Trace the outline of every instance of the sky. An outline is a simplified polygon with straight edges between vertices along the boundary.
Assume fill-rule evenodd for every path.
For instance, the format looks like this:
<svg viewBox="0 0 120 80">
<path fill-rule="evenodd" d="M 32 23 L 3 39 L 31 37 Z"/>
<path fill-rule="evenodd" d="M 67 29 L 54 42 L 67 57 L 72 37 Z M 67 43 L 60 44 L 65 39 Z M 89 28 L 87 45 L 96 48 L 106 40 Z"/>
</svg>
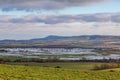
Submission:
<svg viewBox="0 0 120 80">
<path fill-rule="evenodd" d="M 67 36 L 89 35 L 115 35 L 120 36 L 120 0 L 0 0 L 0 40 L 9 39 L 17 39 L 15 40 L 23 39 L 27 39 L 40 38 L 45 37 L 50 35 Z"/>
</svg>

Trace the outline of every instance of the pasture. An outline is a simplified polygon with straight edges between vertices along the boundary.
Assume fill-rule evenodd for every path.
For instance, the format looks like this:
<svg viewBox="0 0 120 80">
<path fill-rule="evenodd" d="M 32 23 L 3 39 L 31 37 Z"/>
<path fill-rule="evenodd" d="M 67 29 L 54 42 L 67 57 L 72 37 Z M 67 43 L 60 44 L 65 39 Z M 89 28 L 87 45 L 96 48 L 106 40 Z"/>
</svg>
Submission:
<svg viewBox="0 0 120 80">
<path fill-rule="evenodd" d="M 87 68 L 89 66 L 88 64 L 88 63 L 79 64 L 79 66 L 75 69 L 72 68 L 78 64 L 79 63 L 67 63 L 67 65 L 66 65 L 62 63 L 61 62 L 61 66 L 59 62 L 59 65 L 59 66 L 64 67 L 62 68 L 53 68 L 57 65 L 58 65 L 57 63 L 53 63 L 51 64 L 49 63 L 48 65 L 52 67 L 45 67 L 47 64 L 43 63 L 42 66 L 40 66 L 41 64 L 34 65 L 35 63 L 30 66 L 29 64 L 25 66 L 24 64 L 15 65 L 1 64 L 0 67 L 0 80 L 120 80 L 120 69 L 118 68 L 114 69 L 98 70 L 94 70 L 86 69 L 86 71 L 83 67 Z M 91 64 L 89 63 L 91 66 L 92 64 L 91 62 Z M 68 67 L 71 66 L 73 67 Z M 79 69 L 77 68 L 80 67 Z M 94 64 L 96 64 L 95 62 Z M 43 66 L 44 65 L 44 68 Z"/>
</svg>

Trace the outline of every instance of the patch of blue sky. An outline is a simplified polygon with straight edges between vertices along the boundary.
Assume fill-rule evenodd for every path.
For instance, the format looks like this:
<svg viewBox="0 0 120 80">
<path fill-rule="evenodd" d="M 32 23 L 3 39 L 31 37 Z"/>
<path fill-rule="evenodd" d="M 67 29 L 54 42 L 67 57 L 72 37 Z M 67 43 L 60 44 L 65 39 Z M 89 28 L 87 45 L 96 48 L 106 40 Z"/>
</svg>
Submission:
<svg viewBox="0 0 120 80">
<path fill-rule="evenodd" d="M 71 7 L 59 10 L 50 10 L 48 11 L 44 10 L 38 11 L 37 10 L 31 11 L 4 11 L 0 10 L 0 15 L 13 15 L 14 17 L 19 16 L 23 16 L 32 14 L 33 15 L 41 15 L 46 14 L 44 15 L 58 14 L 58 15 L 61 14 L 88 14 L 101 13 L 105 13 L 110 12 L 108 13 L 112 12 L 110 13 L 115 12 L 120 12 L 120 1 L 118 0 L 109 0 L 111 1 L 99 3 L 85 6 L 73 7 Z"/>
</svg>

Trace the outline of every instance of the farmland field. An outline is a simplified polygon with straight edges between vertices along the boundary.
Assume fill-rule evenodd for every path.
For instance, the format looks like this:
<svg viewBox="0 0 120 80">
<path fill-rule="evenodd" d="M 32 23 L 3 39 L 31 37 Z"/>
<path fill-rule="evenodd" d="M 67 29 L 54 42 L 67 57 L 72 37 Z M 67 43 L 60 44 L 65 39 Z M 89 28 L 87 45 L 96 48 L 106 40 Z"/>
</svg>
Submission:
<svg viewBox="0 0 120 80">
<path fill-rule="evenodd" d="M 34 66 L 29 66 L 19 65 L 15 65 L 1 64 L 0 67 L 0 80 L 120 80 L 120 69 L 118 68 L 114 69 L 100 70 L 92 70 L 88 69 L 88 70 L 79 69 L 75 69 L 59 68 L 48 67 Z M 84 66 L 85 68 L 85 65 L 88 66 L 88 64 L 86 65 L 85 63 Z M 63 64 L 62 62 L 61 66 Z M 72 64 L 74 65 L 73 62 Z M 55 66 L 55 63 L 54 64 Z"/>
</svg>

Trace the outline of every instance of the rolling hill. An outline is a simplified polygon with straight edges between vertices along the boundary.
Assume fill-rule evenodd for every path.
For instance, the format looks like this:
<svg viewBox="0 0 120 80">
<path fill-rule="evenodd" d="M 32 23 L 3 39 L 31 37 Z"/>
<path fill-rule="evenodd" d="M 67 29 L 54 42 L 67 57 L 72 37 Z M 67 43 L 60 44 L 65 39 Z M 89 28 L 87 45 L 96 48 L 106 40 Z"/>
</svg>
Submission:
<svg viewBox="0 0 120 80">
<path fill-rule="evenodd" d="M 88 80 L 92 79 L 93 80 L 119 80 L 120 78 L 120 70 L 119 68 L 117 69 L 100 70 L 98 71 L 90 70 L 86 70 L 72 69 L 56 68 L 43 67 L 35 66 L 30 66 L 10 65 L 1 64 L 0 67 L 1 68 L 0 73 L 0 80 Z"/>
<path fill-rule="evenodd" d="M 100 48 L 105 47 L 112 48 L 114 47 L 117 48 L 115 47 L 119 48 L 120 46 L 120 36 L 111 36 L 95 35 L 91 35 L 75 36 L 57 36 L 52 35 L 48 36 L 44 38 L 38 38 L 26 40 L 11 40 L 7 39 L 5 40 L 0 40 L 0 47 L 78 47 L 89 48 L 93 47 L 91 48 Z"/>
</svg>

